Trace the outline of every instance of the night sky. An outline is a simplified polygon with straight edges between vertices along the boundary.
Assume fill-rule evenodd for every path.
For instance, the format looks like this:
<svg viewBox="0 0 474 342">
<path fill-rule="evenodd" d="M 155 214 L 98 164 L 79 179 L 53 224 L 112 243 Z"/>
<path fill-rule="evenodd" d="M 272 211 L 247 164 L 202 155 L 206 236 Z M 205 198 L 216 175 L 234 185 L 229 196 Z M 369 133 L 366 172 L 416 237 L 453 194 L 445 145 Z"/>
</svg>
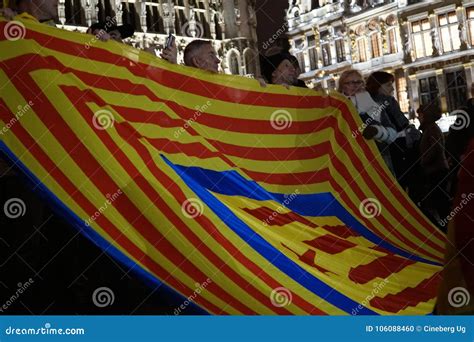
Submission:
<svg viewBox="0 0 474 342">
<path fill-rule="evenodd" d="M 257 26 L 257 31 L 259 47 L 261 48 L 262 44 L 268 40 L 276 31 L 281 28 L 285 21 L 286 10 L 288 7 L 288 0 L 256 0 Z"/>
</svg>

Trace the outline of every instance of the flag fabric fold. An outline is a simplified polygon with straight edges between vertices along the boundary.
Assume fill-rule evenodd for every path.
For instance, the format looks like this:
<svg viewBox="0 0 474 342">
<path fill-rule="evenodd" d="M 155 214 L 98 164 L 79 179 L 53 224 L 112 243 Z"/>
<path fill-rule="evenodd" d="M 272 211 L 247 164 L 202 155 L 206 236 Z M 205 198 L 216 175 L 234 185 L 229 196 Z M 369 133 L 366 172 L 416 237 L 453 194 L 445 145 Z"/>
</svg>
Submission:
<svg viewBox="0 0 474 342">
<path fill-rule="evenodd" d="M 26 20 L 16 19 L 12 21 L 0 21 L 0 99 L 1 149 L 23 168 L 53 201 L 60 204 L 72 223 L 88 236 L 103 241 L 103 248 L 138 268 L 153 282 L 163 282 L 211 314 L 294 314 L 299 315 L 428 314 L 433 311 L 446 238 L 423 215 L 402 190 L 385 165 L 375 144 L 362 138 L 362 122 L 349 101 L 338 94 L 277 86 L 261 87 L 256 80 L 243 77 L 214 74 L 170 63 L 115 41 L 99 42 L 93 36 L 69 32 Z"/>
</svg>

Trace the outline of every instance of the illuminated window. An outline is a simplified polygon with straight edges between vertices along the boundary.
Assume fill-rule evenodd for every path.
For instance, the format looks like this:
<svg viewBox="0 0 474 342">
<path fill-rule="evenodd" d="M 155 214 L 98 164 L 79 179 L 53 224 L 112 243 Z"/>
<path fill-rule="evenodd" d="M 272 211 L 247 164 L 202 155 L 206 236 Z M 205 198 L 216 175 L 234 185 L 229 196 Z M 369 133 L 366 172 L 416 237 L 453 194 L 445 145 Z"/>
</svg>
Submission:
<svg viewBox="0 0 474 342">
<path fill-rule="evenodd" d="M 407 85 L 406 78 L 404 77 L 399 77 L 396 79 L 397 87 L 397 95 L 399 104 L 402 111 L 402 112 L 406 112 L 405 113 L 409 111 L 409 104 L 407 92 Z"/>
<path fill-rule="evenodd" d="M 454 11 L 445 14 L 439 15 L 438 19 L 439 19 L 440 32 L 442 47 L 444 52 L 448 52 L 459 49 L 461 44 L 459 37 L 458 28 L 458 22 L 456 14 Z"/>
<path fill-rule="evenodd" d="M 431 28 L 430 24 L 428 19 L 423 19 L 423 20 L 412 22 L 412 30 L 413 40 L 416 58 L 421 58 L 431 56 L 432 52 L 432 41 L 430 32 Z"/>
<path fill-rule="evenodd" d="M 397 44 L 396 31 L 396 27 L 392 28 L 387 31 L 388 51 L 389 54 L 393 54 L 398 52 Z"/>
<path fill-rule="evenodd" d="M 467 17 L 469 29 L 470 41 L 472 46 L 474 46 L 474 8 L 471 8 L 467 9 Z"/>
<path fill-rule="evenodd" d="M 359 57 L 359 62 L 366 62 L 367 60 L 367 43 L 366 38 L 360 38 L 357 42 L 358 51 Z"/>
<path fill-rule="evenodd" d="M 377 31 L 376 33 L 371 34 L 370 38 L 371 42 L 371 46 L 372 58 L 382 57 L 382 49 L 381 44 L 380 35 Z"/>
</svg>

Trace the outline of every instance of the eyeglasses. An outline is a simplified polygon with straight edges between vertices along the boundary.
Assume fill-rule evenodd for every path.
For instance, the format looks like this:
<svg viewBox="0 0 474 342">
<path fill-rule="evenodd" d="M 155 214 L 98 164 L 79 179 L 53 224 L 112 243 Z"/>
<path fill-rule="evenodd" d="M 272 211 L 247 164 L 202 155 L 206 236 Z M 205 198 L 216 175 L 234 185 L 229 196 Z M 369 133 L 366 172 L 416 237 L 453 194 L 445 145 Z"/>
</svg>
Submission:
<svg viewBox="0 0 474 342">
<path fill-rule="evenodd" d="M 348 81 L 343 84 L 347 85 L 360 85 L 364 84 L 364 81 L 360 80 L 358 81 Z"/>
</svg>

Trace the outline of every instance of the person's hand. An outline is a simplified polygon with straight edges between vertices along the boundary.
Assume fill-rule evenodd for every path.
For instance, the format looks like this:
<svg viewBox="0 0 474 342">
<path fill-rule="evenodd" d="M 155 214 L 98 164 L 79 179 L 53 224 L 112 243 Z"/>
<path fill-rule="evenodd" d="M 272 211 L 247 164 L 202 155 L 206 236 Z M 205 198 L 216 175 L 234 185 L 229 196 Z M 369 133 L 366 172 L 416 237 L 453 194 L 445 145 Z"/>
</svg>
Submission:
<svg viewBox="0 0 474 342">
<path fill-rule="evenodd" d="M 266 87 L 267 85 L 267 84 L 263 78 L 259 77 L 256 78 L 256 79 L 259 83 L 261 87 Z"/>
<path fill-rule="evenodd" d="M 170 47 L 164 49 L 161 54 L 160 57 L 166 60 L 171 63 L 176 64 L 177 64 L 177 50 L 176 45 L 174 40 L 173 43 Z"/>
<path fill-rule="evenodd" d="M 150 46 L 144 49 L 144 51 L 145 51 L 155 56 L 156 56 L 155 48 L 154 44 L 153 46 Z"/>
<path fill-rule="evenodd" d="M 0 9 L 0 16 L 2 16 L 9 21 L 13 19 L 17 14 L 16 12 L 9 8 L 3 8 L 5 9 Z"/>
</svg>

